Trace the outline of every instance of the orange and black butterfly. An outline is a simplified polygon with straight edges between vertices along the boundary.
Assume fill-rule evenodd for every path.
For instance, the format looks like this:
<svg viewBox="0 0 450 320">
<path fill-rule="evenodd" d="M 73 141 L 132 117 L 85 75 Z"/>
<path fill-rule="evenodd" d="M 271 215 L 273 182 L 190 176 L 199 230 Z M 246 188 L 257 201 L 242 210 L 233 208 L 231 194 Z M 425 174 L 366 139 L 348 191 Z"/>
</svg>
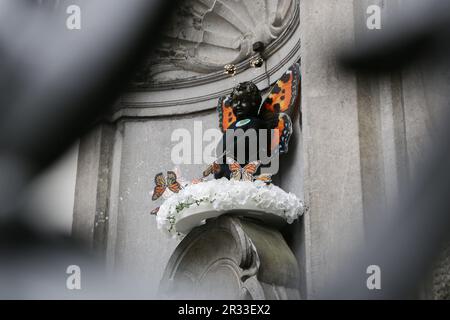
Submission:
<svg viewBox="0 0 450 320">
<path fill-rule="evenodd" d="M 275 84 L 268 96 L 263 103 L 261 109 L 261 113 L 265 112 L 269 112 L 273 114 L 285 113 L 292 117 L 293 108 L 298 101 L 299 96 L 300 74 L 300 69 L 299 64 L 296 63 L 291 66 Z"/>
<path fill-rule="evenodd" d="M 167 180 L 164 176 L 163 173 L 158 173 L 155 177 L 155 187 L 153 192 L 152 199 L 154 201 L 161 197 L 167 188 L 171 191 L 175 193 L 178 193 L 181 189 L 181 185 L 177 182 L 177 178 L 176 174 L 172 171 L 168 171 L 167 174 Z"/>
<path fill-rule="evenodd" d="M 227 163 L 231 172 L 230 179 L 236 180 L 249 181 L 253 181 L 253 175 L 255 174 L 259 167 L 261 163 L 260 161 L 254 161 L 249 163 L 243 167 L 236 161 L 228 156 L 227 161 Z"/>
<path fill-rule="evenodd" d="M 231 98 L 228 94 L 228 96 L 224 96 L 219 98 L 218 104 L 217 106 L 217 110 L 219 114 L 219 126 L 222 132 L 225 132 L 230 126 L 232 124 L 236 121 L 236 117 L 233 111 L 231 104 Z"/>
<path fill-rule="evenodd" d="M 277 152 L 278 150 L 280 154 L 288 153 L 288 145 L 291 134 L 292 136 L 293 129 L 291 119 L 287 114 L 283 114 L 279 114 L 276 122 L 276 126 L 274 127 L 275 131 L 271 141 L 271 150 Z"/>
<path fill-rule="evenodd" d="M 203 172 L 203 177 L 206 177 L 210 175 L 211 174 L 215 174 L 219 173 L 221 169 L 219 163 L 218 165 L 217 161 L 215 161 L 207 167 Z"/>
<path fill-rule="evenodd" d="M 272 140 L 272 151 L 279 151 L 280 154 L 287 153 L 289 140 L 292 133 L 292 124 L 291 119 L 293 116 L 299 103 L 300 89 L 300 69 L 299 64 L 294 63 L 275 84 L 268 96 L 264 101 L 261 107 L 259 115 L 262 119 L 273 122 L 273 129 L 278 130 Z"/>
</svg>

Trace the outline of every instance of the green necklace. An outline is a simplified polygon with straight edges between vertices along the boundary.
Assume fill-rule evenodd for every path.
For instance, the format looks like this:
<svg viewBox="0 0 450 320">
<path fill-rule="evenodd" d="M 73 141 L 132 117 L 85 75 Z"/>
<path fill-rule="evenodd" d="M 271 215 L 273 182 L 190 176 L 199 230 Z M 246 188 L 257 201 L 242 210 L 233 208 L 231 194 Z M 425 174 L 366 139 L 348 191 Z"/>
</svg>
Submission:
<svg viewBox="0 0 450 320">
<path fill-rule="evenodd" d="M 243 119 L 245 120 L 241 120 L 236 123 L 236 127 L 240 127 L 245 125 L 249 123 L 250 123 L 251 120 L 249 119 Z"/>
</svg>

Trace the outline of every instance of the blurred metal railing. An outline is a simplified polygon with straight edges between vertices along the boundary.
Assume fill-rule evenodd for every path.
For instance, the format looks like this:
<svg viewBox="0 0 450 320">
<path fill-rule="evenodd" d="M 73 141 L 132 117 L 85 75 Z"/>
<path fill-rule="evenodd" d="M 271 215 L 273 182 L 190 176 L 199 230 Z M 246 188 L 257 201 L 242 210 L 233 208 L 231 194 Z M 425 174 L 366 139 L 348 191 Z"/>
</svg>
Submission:
<svg viewBox="0 0 450 320">
<path fill-rule="evenodd" d="M 155 41 L 162 23 L 170 9 L 176 7 L 172 1 L 156 0 L 99 0 L 86 2 L 83 7 L 84 29 L 77 33 L 61 28 L 61 21 L 31 5 L 29 1 L 1 0 L 0 5 L 0 246 L 0 277 L 2 281 L 0 297 L 37 297 L 28 291 L 34 282 L 18 284 L 6 280 L 22 271 L 24 263 L 29 271 L 36 265 L 47 266 L 51 269 L 84 253 L 63 239 L 37 233 L 31 226 L 27 227 L 26 217 L 33 212 L 21 212 L 20 204 L 22 191 L 30 181 L 54 160 L 81 135 L 86 133 L 119 96 L 126 83 Z M 411 188 L 391 223 L 374 226 L 375 239 L 369 239 L 368 244 L 349 258 L 345 269 L 340 271 L 333 286 L 325 289 L 321 296 L 327 298 L 397 298 L 410 297 L 416 290 L 437 254 L 442 243 L 448 238 L 450 227 L 450 159 L 449 132 L 444 132 L 441 138 L 442 144 L 430 158 L 428 165 L 421 173 L 419 183 Z M 448 63 L 450 36 L 450 13 L 448 1 L 430 1 L 425 15 L 421 15 L 420 24 L 412 17 L 399 20 L 399 27 L 396 32 L 380 33 L 343 57 L 342 63 L 352 69 L 371 73 L 395 69 L 416 61 L 421 53 L 444 64 Z M 384 287 L 379 291 L 367 291 L 365 267 L 375 261 L 383 268 Z M 101 291 L 83 297 L 104 297 L 105 290 Z M 61 292 L 55 291 L 46 297 L 61 297 Z"/>
</svg>

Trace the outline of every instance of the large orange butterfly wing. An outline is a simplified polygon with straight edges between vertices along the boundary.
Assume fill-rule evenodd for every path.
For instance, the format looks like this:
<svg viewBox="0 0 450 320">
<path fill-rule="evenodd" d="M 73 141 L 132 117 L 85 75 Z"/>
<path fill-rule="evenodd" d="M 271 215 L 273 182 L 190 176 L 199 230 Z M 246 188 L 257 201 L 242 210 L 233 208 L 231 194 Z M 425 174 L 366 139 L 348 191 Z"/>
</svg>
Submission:
<svg viewBox="0 0 450 320">
<path fill-rule="evenodd" d="M 300 66 L 295 62 L 276 83 L 268 96 L 263 103 L 260 113 L 261 117 L 266 121 L 273 120 L 274 128 L 278 130 L 272 140 L 272 151 L 276 150 L 282 154 L 288 152 L 288 144 L 290 136 L 292 133 L 292 126 L 291 117 L 293 117 L 299 101 L 300 91 Z"/>
<path fill-rule="evenodd" d="M 164 173 L 158 173 L 155 177 L 155 185 L 152 197 L 153 202 L 154 201 L 161 197 L 164 192 L 165 192 L 167 184 L 166 185 L 166 180 L 163 174 Z"/>
<path fill-rule="evenodd" d="M 268 96 L 263 103 L 261 112 L 274 114 L 285 113 L 292 116 L 298 100 L 300 91 L 300 68 L 298 63 L 296 63 L 291 66 L 275 84 Z"/>
<path fill-rule="evenodd" d="M 177 181 L 177 177 L 174 171 L 168 171 L 167 174 L 167 186 L 172 192 L 177 193 L 181 190 L 181 186 Z"/>
<path fill-rule="evenodd" d="M 272 182 L 272 175 L 270 174 L 262 174 L 258 176 L 254 179 L 260 181 L 261 181 L 267 184 L 273 183 Z"/>
<path fill-rule="evenodd" d="M 293 130 L 292 127 L 292 123 L 290 117 L 286 114 L 279 114 L 277 124 L 275 130 L 271 143 L 271 147 L 272 151 L 278 149 L 281 155 L 288 152 L 288 146 L 289 140 Z"/>
<path fill-rule="evenodd" d="M 219 126 L 222 132 L 225 132 L 230 126 L 232 124 L 236 121 L 236 116 L 234 115 L 233 110 L 231 104 L 231 97 L 229 96 L 224 96 L 219 98 L 218 104 L 217 106 L 217 110 L 219 114 Z"/>
</svg>

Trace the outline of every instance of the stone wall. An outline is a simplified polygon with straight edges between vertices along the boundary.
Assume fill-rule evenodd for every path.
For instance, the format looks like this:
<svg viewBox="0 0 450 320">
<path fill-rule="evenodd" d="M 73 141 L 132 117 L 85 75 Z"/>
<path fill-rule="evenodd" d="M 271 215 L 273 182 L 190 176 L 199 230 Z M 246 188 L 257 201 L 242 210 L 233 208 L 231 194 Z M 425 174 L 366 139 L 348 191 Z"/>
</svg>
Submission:
<svg viewBox="0 0 450 320">
<path fill-rule="evenodd" d="M 338 263 L 344 262 L 346 252 L 363 242 L 369 225 L 386 211 L 379 208 L 391 208 L 402 189 L 400 184 L 413 180 L 416 172 L 433 146 L 433 132 L 439 128 L 438 121 L 443 98 L 439 93 L 449 82 L 449 72 L 425 66 L 376 78 L 345 73 L 337 64 L 334 54 L 341 45 L 354 43 L 367 32 L 365 26 L 365 11 L 368 4 L 379 3 L 387 18 L 402 1 L 336 0 L 293 0 L 292 14 L 286 14 L 293 19 L 270 45 L 271 54 L 267 59 L 267 69 L 272 83 L 293 63 L 301 58 L 302 86 L 302 118 L 294 119 L 294 131 L 289 154 L 282 159 L 282 168 L 277 182 L 286 190 L 296 193 L 310 208 L 302 220 L 286 228 L 283 233 L 299 262 L 301 278 L 299 285 L 303 298 L 314 298 L 332 279 Z M 150 194 L 155 173 L 173 168 L 170 162 L 171 134 L 174 129 L 185 128 L 193 133 L 193 121 L 202 121 L 204 129 L 217 127 L 217 116 L 214 109 L 217 98 L 227 92 L 239 81 L 254 80 L 263 91 L 268 88 L 265 71 L 248 68 L 249 54 L 243 54 L 236 62 L 239 71 L 235 78 L 224 77 L 221 70 L 192 74 L 183 69 L 175 78 L 172 68 L 160 83 L 143 83 L 123 96 L 110 120 L 80 142 L 73 233 L 105 254 L 107 267 L 111 270 L 117 268 L 136 272 L 156 291 L 165 266 L 178 242 L 161 234 L 156 228 L 155 218 L 148 213 L 156 204 L 152 203 Z M 196 177 L 202 169 L 202 165 L 188 165 L 179 167 L 186 178 Z M 251 36 L 258 39 L 258 33 Z"/>
<path fill-rule="evenodd" d="M 446 102 L 443 93 L 449 85 L 449 70 L 429 63 L 422 63 L 407 70 L 378 77 L 346 74 L 336 63 L 333 50 L 338 49 L 344 44 L 350 45 L 371 31 L 366 28 L 366 10 L 369 4 L 378 4 L 382 9 L 383 23 L 388 23 L 393 13 L 406 9 L 415 2 L 391 1 L 331 1 L 307 0 L 301 2 L 301 36 L 303 129 L 305 162 L 304 171 L 305 198 L 310 210 L 304 220 L 305 271 L 307 282 L 307 296 L 312 299 L 332 278 L 337 264 L 345 260 L 346 252 L 365 239 L 372 221 L 391 218 L 383 214 L 395 205 L 405 186 L 412 182 L 435 146 L 435 134 L 440 127 L 439 117 Z"/>
<path fill-rule="evenodd" d="M 203 132 L 211 128 L 218 128 L 218 116 L 215 110 L 218 98 L 228 92 L 239 82 L 253 80 L 262 91 L 267 91 L 269 81 L 274 82 L 295 62 L 299 60 L 300 35 L 299 30 L 299 2 L 295 0 L 270 2 L 271 8 L 276 7 L 276 15 L 261 1 L 188 1 L 190 10 L 201 10 L 193 15 L 177 11 L 175 19 L 181 20 L 181 31 L 169 34 L 167 41 L 177 46 L 186 43 L 184 36 L 190 37 L 190 45 L 208 49 L 193 52 L 186 64 L 175 59 L 152 58 L 148 63 L 159 73 L 150 78 L 146 75 L 139 74 L 138 82 L 120 99 L 108 120 L 88 136 L 81 139 L 79 155 L 73 228 L 73 235 L 82 239 L 105 257 L 106 266 L 111 272 L 122 271 L 138 276 L 141 281 L 156 294 L 165 267 L 179 240 L 169 238 L 157 229 L 155 217 L 150 215 L 150 211 L 161 203 L 151 201 L 155 173 L 168 171 L 176 167 L 171 160 L 171 149 L 176 143 L 170 138 L 175 129 L 186 129 L 194 137 L 194 122 L 201 123 Z M 266 45 L 265 57 L 267 68 L 254 69 L 250 67 L 251 50 L 242 51 L 254 41 L 263 41 Z M 187 164 L 178 166 L 184 179 L 198 178 L 207 164 Z M 229 38 L 237 37 L 236 51 L 230 57 L 224 46 L 211 46 L 208 41 L 218 41 L 226 36 L 229 29 Z M 209 58 L 219 60 L 221 67 L 195 68 L 190 63 L 198 58 L 197 54 L 207 54 Z M 238 70 L 236 76 L 231 78 L 223 73 L 224 63 L 235 63 Z M 193 23 L 198 24 L 198 17 L 205 20 L 200 31 L 192 27 Z M 268 19 L 258 19 L 254 16 L 258 11 Z M 233 19 L 229 16 L 230 12 L 238 13 Z M 211 32 L 216 35 L 216 39 L 211 39 Z M 299 121 L 295 128 L 299 134 Z M 246 23 L 241 25 L 236 17 Z M 296 154 L 294 145 L 291 153 Z M 170 68 L 160 67 L 170 64 Z M 202 152 L 201 148 L 192 152 Z"/>
</svg>

